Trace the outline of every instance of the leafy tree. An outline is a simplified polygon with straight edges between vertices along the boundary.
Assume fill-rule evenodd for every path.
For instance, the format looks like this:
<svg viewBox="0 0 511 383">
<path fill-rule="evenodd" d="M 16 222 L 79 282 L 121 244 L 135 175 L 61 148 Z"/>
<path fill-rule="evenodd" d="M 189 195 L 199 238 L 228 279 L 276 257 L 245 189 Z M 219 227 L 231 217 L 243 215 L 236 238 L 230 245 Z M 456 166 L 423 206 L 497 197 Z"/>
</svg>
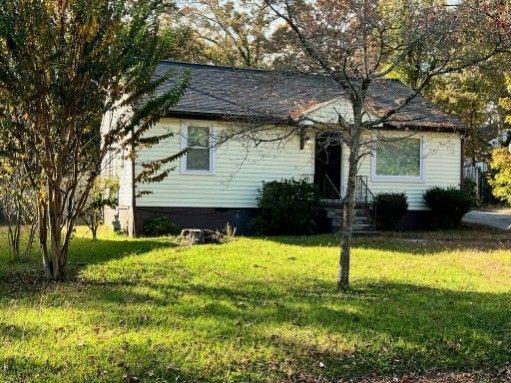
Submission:
<svg viewBox="0 0 511 383">
<path fill-rule="evenodd" d="M 165 0 L 68 0 L 2 0 L 0 4 L 0 142 L 8 142 L 12 151 L 20 153 L 18 166 L 25 168 L 37 196 L 38 234 L 46 276 L 61 280 L 65 275 L 70 242 L 75 225 L 84 210 L 107 153 L 126 147 L 134 153 L 138 145 L 152 145 L 171 133 L 153 137 L 147 135 L 148 129 L 178 101 L 186 86 L 186 78 L 176 79 L 176 86 L 163 93 L 157 88 L 172 77 L 172 73 L 165 73 L 157 79 L 152 77 L 156 66 L 169 45 L 161 37 L 161 16 L 171 4 Z M 161 164 L 172 160 L 173 156 L 159 160 L 144 169 L 147 178 L 160 176 Z M 101 130 L 101 123 L 106 111 L 110 121 L 106 129 Z"/>
<path fill-rule="evenodd" d="M 11 157 L 4 157 L 0 162 L 0 211 L 5 224 L 7 227 L 7 233 L 10 253 L 12 261 L 26 261 L 32 253 L 36 227 L 36 198 L 35 193 L 25 169 L 18 166 L 12 166 L 13 159 L 18 156 L 14 153 L 10 153 Z M 23 238 L 26 234 L 26 240 L 23 246 Z"/>
<path fill-rule="evenodd" d="M 491 148 L 487 142 L 496 137 L 504 122 L 502 114 L 503 109 L 499 104 L 499 100 L 505 92 L 504 74 L 511 70 L 508 54 L 500 54 L 494 56 L 486 62 L 459 72 L 450 73 L 436 78 L 422 91 L 425 97 L 442 107 L 445 111 L 458 117 L 466 129 L 467 128 L 464 147 L 466 157 L 471 159 L 473 163 L 480 161 L 488 161 L 491 155 Z M 405 58 L 395 69 L 390 76 L 398 78 L 413 89 L 417 89 L 428 70 L 423 64 L 435 59 L 434 52 L 422 44 L 417 44 L 410 49 Z M 387 13 L 400 8 L 405 9 L 395 34 L 399 40 L 412 25 L 414 8 L 409 0 L 390 0 Z M 492 48 L 479 45 L 489 43 L 484 39 L 480 39 L 472 34 L 474 41 L 461 44 L 456 48 L 469 54 L 476 40 L 482 51 Z M 416 4 L 425 9 L 435 5 L 441 5 L 446 0 L 422 0 Z M 502 2 L 495 1 L 494 6 L 500 9 L 506 5 Z M 482 3 L 480 8 L 483 13 L 487 4 Z M 451 2 L 451 6 L 455 11 L 456 5 Z"/>
<path fill-rule="evenodd" d="M 421 1 L 410 0 L 406 2 L 407 7 L 395 7 L 389 10 L 387 1 L 361 0 L 317 0 L 312 2 L 297 0 L 265 0 L 268 5 L 285 23 L 289 31 L 294 34 L 293 42 L 308 58 L 307 71 L 328 76 L 336 82 L 352 109 L 349 116 L 338 114 L 338 124 L 329 124 L 328 129 L 337 132 L 340 140 L 349 148 L 348 181 L 346 195 L 346 208 L 343 221 L 342 244 L 339 266 L 338 284 L 341 289 L 349 289 L 350 254 L 355 206 L 355 186 L 359 160 L 369 154 L 375 139 L 373 135 L 378 127 L 389 122 L 438 76 L 456 72 L 478 65 L 508 47 L 509 26 L 500 1 L 488 1 L 465 0 L 453 7 L 443 3 L 424 6 Z M 364 108 L 368 99 L 370 88 L 373 83 L 390 75 L 405 64 L 408 56 L 418 47 L 428 54 L 420 57 L 420 71 L 412 92 L 375 118 L 368 118 Z M 321 126 L 317 121 L 309 121 L 308 127 Z M 403 18 L 407 20 L 403 29 Z"/>
<path fill-rule="evenodd" d="M 503 117 L 504 123 L 504 128 L 510 129 L 511 123 L 511 68 L 504 73 L 503 78 L 505 89 L 504 93 L 499 100 L 498 104 L 501 109 L 501 113 Z"/>
<path fill-rule="evenodd" d="M 90 191 L 86 206 L 82 215 L 83 219 L 91 231 L 93 239 L 97 240 L 97 231 L 100 225 L 103 224 L 103 218 L 104 208 L 107 207 L 113 208 L 117 205 L 118 201 L 119 182 L 117 178 L 105 177 L 99 176 L 95 181 L 93 186 Z"/>
<path fill-rule="evenodd" d="M 489 182 L 492 187 L 492 192 L 495 197 L 511 205 L 511 154 L 507 148 L 501 148 L 493 150 L 492 154 L 492 159 L 490 165 L 494 173 Z"/>
<path fill-rule="evenodd" d="M 203 57 L 202 61 L 223 65 L 250 67 L 257 67 L 266 66 L 266 58 L 269 53 L 268 37 L 270 33 L 271 15 L 263 1 L 245 0 L 234 1 L 216 0 L 193 0 L 190 7 L 185 7 L 183 11 L 192 26 L 194 24 L 196 35 L 195 46 L 198 46 L 202 53 Z"/>
<path fill-rule="evenodd" d="M 491 156 L 490 140 L 496 137 L 505 125 L 505 112 L 501 105 L 501 99 L 506 93 L 504 69 L 508 64 L 508 56 L 500 55 L 484 65 L 471 68 L 460 73 L 453 73 L 435 80 L 427 92 L 428 98 L 440 105 L 443 109 L 459 118 L 467 130 L 464 148 L 466 158 L 471 159 L 473 163 L 480 161 L 488 161 Z"/>
</svg>

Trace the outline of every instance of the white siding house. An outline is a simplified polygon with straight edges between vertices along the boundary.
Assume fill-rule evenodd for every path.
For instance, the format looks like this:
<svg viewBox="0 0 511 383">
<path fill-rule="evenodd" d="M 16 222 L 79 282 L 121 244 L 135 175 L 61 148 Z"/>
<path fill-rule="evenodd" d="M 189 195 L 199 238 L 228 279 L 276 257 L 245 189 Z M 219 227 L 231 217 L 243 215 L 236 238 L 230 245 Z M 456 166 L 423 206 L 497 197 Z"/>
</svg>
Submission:
<svg viewBox="0 0 511 383">
<path fill-rule="evenodd" d="M 172 132 L 173 136 L 152 147 L 138 150 L 134 164 L 123 153 L 116 155 L 107 168 L 108 174 L 120 177 L 119 207 L 106 217 L 109 221 L 115 214 L 132 235 L 139 233 L 145 221 L 156 214 L 165 214 L 182 226 L 221 228 L 228 222 L 238 227 L 241 232 L 248 232 L 248 223 L 256 211 L 258 194 L 263 182 L 292 178 L 305 178 L 320 185 L 326 176 L 340 199 L 344 198 L 347 181 L 349 148 L 344 144 L 325 149 L 319 146 L 318 131 L 305 126 L 299 135 L 291 116 L 299 109 L 304 109 L 301 116 L 318 123 L 335 123 L 339 112 L 348 122 L 351 118 L 350 106 L 335 84 L 324 77 L 189 64 L 163 62 L 156 76 L 170 69 L 178 73 L 191 72 L 191 82 L 186 93 L 168 117 L 160 120 L 147 135 L 156 135 Z M 371 195 L 386 192 L 404 192 L 407 196 L 411 215 L 427 211 L 423 198 L 424 191 L 435 186 L 459 186 L 461 182 L 462 150 L 462 131 L 458 122 L 420 97 L 391 121 L 366 134 L 365 138 L 378 137 L 367 149 L 368 154 L 361 160 L 358 173 Z M 374 84 L 365 118 L 374 118 L 411 90 L 398 82 L 391 80 Z M 171 166 L 173 170 L 162 182 L 135 184 L 133 175 L 141 172 L 141 165 L 179 152 L 185 148 L 189 151 Z M 263 121 L 268 128 L 254 141 L 238 135 L 220 144 L 219 139 L 251 125 Z M 324 149 L 334 156 L 326 166 L 321 154 Z M 104 118 L 104 125 L 113 122 L 108 118 Z M 275 140 L 278 135 L 286 139 Z"/>
<path fill-rule="evenodd" d="M 294 136 L 288 140 L 263 144 L 256 147 L 249 141 L 232 139 L 210 150 L 210 169 L 204 171 L 186 169 L 187 155 L 174 164 L 175 170 L 161 182 L 140 185 L 138 189 L 151 192 L 137 199 L 137 206 L 142 207 L 161 206 L 165 207 L 242 208 L 256 208 L 256 198 L 263 181 L 279 180 L 285 178 L 297 178 L 310 177 L 313 173 L 313 148 L 310 143 L 300 150 L 299 137 Z M 177 153 L 187 146 L 186 134 L 189 127 L 203 127 L 209 129 L 212 136 L 221 135 L 223 130 L 235 129 L 232 123 L 224 123 L 216 121 L 181 119 L 162 119 L 149 134 L 160 133 L 168 129 L 175 133 L 174 137 L 167 140 L 154 147 L 142 151 L 138 154 L 136 162 L 139 164 L 162 158 L 169 153 Z"/>
</svg>

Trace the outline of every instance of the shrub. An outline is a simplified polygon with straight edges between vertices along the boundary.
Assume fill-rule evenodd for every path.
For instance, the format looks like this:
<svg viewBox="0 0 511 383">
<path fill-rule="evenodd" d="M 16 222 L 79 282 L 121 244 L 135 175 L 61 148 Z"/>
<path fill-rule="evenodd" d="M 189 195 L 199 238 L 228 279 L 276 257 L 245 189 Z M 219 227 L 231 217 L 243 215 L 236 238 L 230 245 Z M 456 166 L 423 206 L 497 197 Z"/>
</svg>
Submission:
<svg viewBox="0 0 511 383">
<path fill-rule="evenodd" d="M 377 228 L 381 230 L 389 230 L 394 228 L 401 218 L 406 212 L 408 208 L 407 196 L 403 193 L 382 193 L 375 196 L 374 202 L 375 216 L 375 223 Z"/>
<path fill-rule="evenodd" d="M 445 188 L 435 187 L 426 191 L 424 195 L 424 199 L 432 211 L 435 217 L 437 225 L 442 228 L 451 228 L 460 226 L 463 215 L 469 211 L 472 205 L 472 200 L 469 194 L 454 187 Z"/>
<path fill-rule="evenodd" d="M 475 181 L 470 178 L 465 178 L 463 182 L 463 185 L 461 189 L 471 200 L 471 205 L 474 207 L 478 205 L 477 184 Z"/>
<path fill-rule="evenodd" d="M 178 226 L 174 223 L 167 217 L 162 215 L 160 215 L 149 219 L 144 223 L 143 230 L 144 235 L 149 236 L 154 236 L 175 235 L 179 234 L 180 230 Z"/>
<path fill-rule="evenodd" d="M 268 235 L 297 234 L 309 234 L 314 232 L 316 226 L 314 221 L 315 209 L 319 201 L 319 195 L 316 186 L 304 180 L 292 180 L 264 182 L 258 198 L 258 215 L 252 222 L 252 228 L 255 233 Z"/>
</svg>

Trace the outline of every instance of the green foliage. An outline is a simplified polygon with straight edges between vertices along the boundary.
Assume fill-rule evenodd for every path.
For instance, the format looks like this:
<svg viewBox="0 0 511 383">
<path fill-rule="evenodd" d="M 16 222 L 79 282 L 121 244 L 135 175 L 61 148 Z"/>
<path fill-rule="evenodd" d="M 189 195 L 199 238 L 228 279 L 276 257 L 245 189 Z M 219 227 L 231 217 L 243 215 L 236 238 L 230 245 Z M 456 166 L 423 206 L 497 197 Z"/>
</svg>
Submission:
<svg viewBox="0 0 511 383">
<path fill-rule="evenodd" d="M 465 178 L 461 189 L 467 196 L 469 196 L 472 202 L 472 207 L 475 207 L 479 205 L 479 202 L 477 192 L 477 183 L 471 179 L 469 178 Z"/>
<path fill-rule="evenodd" d="M 483 66 L 474 67 L 461 72 L 438 78 L 434 81 L 427 93 L 427 97 L 446 111 L 456 116 L 467 129 L 464 145 L 465 156 L 473 161 L 488 161 L 491 155 L 491 146 L 487 143 L 496 137 L 506 122 L 505 118 L 506 115 L 503 98 L 507 95 L 504 72 L 511 69 L 508 58 L 501 55 L 495 57 Z"/>
<path fill-rule="evenodd" d="M 501 148 L 493 151 L 492 154 L 492 159 L 490 164 L 492 171 L 492 175 L 489 181 L 494 196 L 500 200 L 505 202 L 511 205 L 511 153 L 505 148 Z"/>
<path fill-rule="evenodd" d="M 170 136 L 170 132 L 152 136 L 148 130 L 178 102 L 187 85 L 188 73 L 179 79 L 170 71 L 154 74 L 157 66 L 168 48 L 169 40 L 161 37 L 161 23 L 171 2 L 164 0 L 68 0 L 3 0 L 0 6 L 0 142 L 9 144 L 7 150 L 1 154 L 19 153 L 17 166 L 29 169 L 32 186 L 36 189 L 39 211 L 49 212 L 39 215 L 39 233 L 46 276 L 60 280 L 64 275 L 68 257 L 67 252 L 75 223 L 85 210 L 90 192 L 108 154 L 117 150 L 120 146 L 131 149 L 129 156 L 134 160 L 137 148 L 151 146 Z M 167 164 L 176 158 L 174 153 L 169 153 L 168 157 L 154 160 L 152 164 L 142 164 L 144 180 L 160 179 L 168 173 Z M 170 80 L 176 85 L 163 92 L 161 85 Z M 102 120 L 106 129 L 101 130 Z"/>
<path fill-rule="evenodd" d="M 435 188 L 428 189 L 424 195 L 424 200 L 432 211 L 435 217 L 436 221 L 435 223 L 441 228 L 455 228 L 460 226 L 462 217 L 472 208 L 473 201 L 470 195 L 459 189 L 454 187 L 443 188 L 439 187 L 433 187 Z"/>
<path fill-rule="evenodd" d="M 180 228 L 173 222 L 167 217 L 163 215 L 159 215 L 149 219 L 145 221 L 143 228 L 143 233 L 145 236 L 152 237 L 171 235 L 176 235 L 180 233 Z"/>
<path fill-rule="evenodd" d="M 16 161 L 12 160 L 18 156 L 15 152 L 10 155 L 5 157 L 0 157 L 0 216 L 2 220 L 2 224 L 6 225 L 8 235 L 10 252 L 12 260 L 16 262 L 27 260 L 31 254 L 33 246 L 36 229 L 37 217 L 37 211 L 35 189 L 31 184 L 26 169 L 16 166 Z M 21 241 L 25 235 L 28 239 L 25 246 L 23 247 Z"/>
<path fill-rule="evenodd" d="M 406 213 L 408 206 L 407 197 L 405 193 L 382 193 L 375 196 L 374 200 L 375 218 L 376 227 L 381 230 L 389 230 L 394 229 L 396 225 L 404 214 Z"/>
<path fill-rule="evenodd" d="M 251 67 L 261 67 L 266 65 L 267 58 L 271 57 L 271 53 L 276 52 L 271 50 L 268 43 L 268 37 L 272 32 L 271 24 L 272 14 L 264 1 L 242 0 L 198 0 L 193 2 L 193 8 L 185 9 L 188 13 L 188 20 L 194 24 L 194 33 L 190 34 L 191 47 L 190 51 L 199 51 L 200 55 L 195 56 L 203 62 L 234 66 Z"/>
<path fill-rule="evenodd" d="M 253 220 L 252 225 L 254 232 L 261 234 L 275 235 L 284 234 L 309 234 L 314 232 L 316 226 L 314 221 L 315 209 L 319 200 L 319 195 L 315 186 L 306 180 L 296 180 L 292 179 L 288 180 L 264 182 L 258 198 L 258 216 Z"/>
<path fill-rule="evenodd" d="M 101 176 L 96 178 L 93 186 L 90 193 L 89 198 L 89 204 L 90 208 L 95 209 L 101 209 L 105 207 L 109 207 L 114 208 L 118 202 L 119 182 L 118 178 L 114 177 L 105 177 Z"/>
<path fill-rule="evenodd" d="M 93 238 L 96 239 L 98 226 L 103 223 L 103 218 L 104 208 L 108 207 L 113 208 L 118 204 L 119 180 L 115 177 L 105 177 L 101 176 L 96 178 L 89 194 L 87 203 L 82 214 L 82 218 L 90 229 L 93 235 Z"/>
</svg>

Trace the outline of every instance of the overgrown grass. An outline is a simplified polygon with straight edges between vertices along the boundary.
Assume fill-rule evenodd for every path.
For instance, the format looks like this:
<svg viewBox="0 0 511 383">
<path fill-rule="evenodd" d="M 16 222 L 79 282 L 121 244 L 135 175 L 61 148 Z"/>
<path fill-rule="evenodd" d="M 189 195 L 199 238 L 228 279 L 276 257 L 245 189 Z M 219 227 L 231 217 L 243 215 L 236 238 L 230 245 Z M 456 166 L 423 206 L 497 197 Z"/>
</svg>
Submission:
<svg viewBox="0 0 511 383">
<path fill-rule="evenodd" d="M 251 382 L 336 381 L 340 379 L 424 371 L 497 370 L 511 361 L 511 239 L 502 235 L 470 231 L 439 233 L 389 235 L 385 237 L 358 239 L 352 257 L 353 292 L 342 294 L 335 291 L 338 257 L 338 239 L 333 236 L 255 239 L 241 238 L 227 244 L 179 248 L 169 239 L 129 239 L 102 232 L 99 241 L 92 242 L 81 229 L 73 243 L 70 281 L 60 284 L 44 283 L 37 275 L 38 264 L 13 265 L 8 262 L 5 249 L 0 252 L 0 382 Z"/>
</svg>

